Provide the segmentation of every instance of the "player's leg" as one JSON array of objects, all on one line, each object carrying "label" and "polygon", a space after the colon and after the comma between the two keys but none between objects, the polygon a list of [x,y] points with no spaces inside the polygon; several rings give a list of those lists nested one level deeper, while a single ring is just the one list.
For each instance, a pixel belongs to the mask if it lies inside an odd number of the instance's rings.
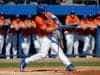
[{"label": "player's leg", "polygon": [[34,35],[32,37],[32,41],[36,50],[37,54],[38,53],[40,49],[40,44],[41,46],[39,39],[39,38]]},{"label": "player's leg", "polygon": [[67,49],[67,53],[65,53],[69,56],[72,56],[73,47],[74,41],[74,35],[69,33],[67,33],[66,35],[65,33],[66,45]]},{"label": "player's leg", "polygon": [[2,54],[2,50],[4,45],[4,37],[1,33],[0,36],[0,54]]},{"label": "player's leg", "polygon": [[77,40],[75,40],[74,45],[74,56],[78,56],[79,54],[79,48],[78,50],[79,45],[79,41]]},{"label": "player's leg", "polygon": [[74,70],[74,68],[72,64],[69,60],[65,55],[63,51],[60,46],[56,43],[55,42],[53,43],[52,41],[51,46],[52,49],[50,50],[54,50],[57,54],[59,58],[66,67],[66,69],[68,69],[70,71]]},{"label": "player's leg", "polygon": [[84,55],[88,53],[87,52],[90,46],[90,37],[88,36],[84,36],[84,42],[83,49],[83,53]]},{"label": "player's leg", "polygon": [[12,35],[8,34],[6,36],[5,47],[6,53],[5,51],[6,59],[10,59],[10,55],[11,45],[12,39]]},{"label": "player's leg", "polygon": [[37,40],[40,41],[40,49],[38,53],[30,57],[26,58],[26,62],[30,62],[33,61],[38,60],[47,56],[49,48],[50,48],[50,39],[49,41],[48,37],[42,37]]},{"label": "player's leg", "polygon": [[48,55],[48,51],[50,47],[50,39],[49,41],[48,37],[41,37],[37,40],[40,41],[41,47],[40,45],[40,49],[38,53],[33,55],[33,56],[28,57],[23,60],[22,61],[20,67],[20,71],[24,71],[25,65],[29,63],[30,62],[36,61],[40,59],[44,58]]},{"label": "player's leg", "polygon": [[95,48],[95,37],[92,35],[90,35],[90,44],[89,55],[93,55],[93,52]]},{"label": "player's leg", "polygon": [[17,58],[17,34],[15,34],[14,36],[13,34],[12,45],[13,58]]},{"label": "player's leg", "polygon": [[21,43],[21,47],[25,56],[27,57],[29,54],[30,46],[31,42],[30,39],[31,41],[30,36],[26,37],[23,37],[23,42]]},{"label": "player's leg", "polygon": [[[58,32],[55,32],[55,34],[53,33],[52,37],[49,37],[52,42],[51,43],[53,42],[58,43],[59,40],[59,45],[61,46],[60,42],[61,43],[60,39],[61,41],[60,37],[61,39],[61,37]],[[50,48],[49,52],[48,56],[49,54],[49,57],[51,57],[55,58],[57,56],[57,52],[54,51],[56,50],[51,50],[54,48]]]}]

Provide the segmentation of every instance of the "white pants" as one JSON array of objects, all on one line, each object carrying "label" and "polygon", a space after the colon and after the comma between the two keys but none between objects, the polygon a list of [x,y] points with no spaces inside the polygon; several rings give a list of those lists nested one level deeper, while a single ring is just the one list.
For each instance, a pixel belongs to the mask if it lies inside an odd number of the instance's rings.
[{"label": "white pants", "polygon": [[94,37],[90,34],[88,35],[77,35],[74,37],[78,40],[82,41],[83,43],[83,48],[82,50],[84,55],[84,52],[86,54],[87,53],[92,54],[95,47],[95,41]]},{"label": "white pants", "polygon": [[95,48],[95,40],[94,36],[91,36],[90,44],[90,48],[89,53],[92,54],[93,54],[93,52]]},{"label": "white pants", "polygon": [[11,53],[10,55],[11,48],[12,46],[12,49],[13,57],[17,57],[17,35],[15,34],[14,36],[11,32],[11,34],[8,34],[6,37],[6,47],[5,45],[6,49],[6,57],[9,57],[10,59]]},{"label": "white pants", "polygon": [[83,52],[86,52],[90,54],[93,54],[93,51],[95,47],[95,38],[91,35],[86,36],[84,37],[84,41]]},{"label": "white pants", "polygon": [[2,50],[4,45],[4,36],[0,34],[0,54],[2,54]]},{"label": "white pants", "polygon": [[89,49],[90,43],[90,37],[88,36],[84,36],[84,41],[83,52],[85,52]]},{"label": "white pants", "polygon": [[78,55],[79,54],[78,50],[79,42],[78,40],[75,40],[74,34],[68,33],[66,34],[65,32],[66,45],[67,49],[66,54],[70,56],[72,55],[73,49],[74,51],[74,55]]},{"label": "white pants", "polygon": [[49,49],[51,48],[51,50],[54,50],[57,54],[60,59],[65,66],[66,64],[66,66],[71,64],[67,57],[64,55],[63,50],[57,45],[58,44],[54,42],[54,43],[46,36],[42,37],[37,37],[38,42],[40,46],[39,45],[39,49],[38,53],[30,57],[26,58],[25,62],[26,60],[26,64],[27,63],[41,59],[46,57],[48,54]]},{"label": "white pants", "polygon": [[[34,41],[33,40],[34,46],[37,52],[39,52],[41,45],[40,46],[40,41],[38,40],[39,38],[40,37],[35,37],[37,38],[36,40],[34,35],[33,39]],[[58,43],[61,41],[58,42],[58,38],[56,34],[55,35],[54,32],[52,37],[50,37],[50,39],[52,42],[53,43],[55,42]],[[51,52],[50,50],[50,54],[52,57],[52,55],[56,56],[57,54],[53,49],[52,51],[50,47]],[[60,44],[59,43],[59,45],[60,45]]]},{"label": "white pants", "polygon": [[30,39],[31,41],[30,37],[23,37],[22,41],[23,40],[21,43],[21,48],[25,56],[28,56],[29,54],[30,46],[31,42]]}]

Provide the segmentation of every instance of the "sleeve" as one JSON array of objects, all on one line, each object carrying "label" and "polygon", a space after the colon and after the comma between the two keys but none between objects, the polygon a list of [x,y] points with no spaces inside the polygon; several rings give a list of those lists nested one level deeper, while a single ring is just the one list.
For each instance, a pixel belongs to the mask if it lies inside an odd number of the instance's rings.
[{"label": "sleeve", "polygon": [[61,25],[62,25],[58,18],[57,17],[57,16],[50,12],[47,12],[47,14],[53,21],[54,19],[54,21],[58,26]]}]

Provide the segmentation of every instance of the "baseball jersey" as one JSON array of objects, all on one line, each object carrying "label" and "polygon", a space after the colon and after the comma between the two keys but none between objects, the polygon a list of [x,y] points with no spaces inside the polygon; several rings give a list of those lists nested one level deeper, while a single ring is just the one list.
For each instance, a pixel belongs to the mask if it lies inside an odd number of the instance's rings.
[{"label": "baseball jersey", "polygon": [[22,35],[25,37],[27,37],[31,35],[31,29],[29,28],[25,28],[27,29],[21,29]]},{"label": "baseball jersey", "polygon": [[40,36],[44,36],[52,33],[52,31],[49,31],[52,29],[48,30],[50,29],[48,28],[55,27],[55,25],[53,21],[54,20],[49,19],[48,21],[48,18],[46,16],[42,15],[38,16],[37,15],[35,19],[36,27],[36,31],[35,29],[36,34]]},{"label": "baseball jersey", "polygon": [[94,22],[95,20],[96,25],[100,26],[100,16],[96,16],[98,17],[95,17]]},{"label": "baseball jersey", "polygon": [[5,30],[3,28],[5,20],[3,16],[0,16],[0,34],[4,35],[5,34]]},{"label": "baseball jersey", "polygon": [[18,26],[18,22],[15,18],[14,20],[12,20],[11,24],[11,28],[8,33],[16,34],[17,31],[16,28]]},{"label": "baseball jersey", "polygon": [[79,16],[73,15],[70,15],[66,16],[66,17],[65,21],[66,25],[78,25],[80,21],[78,17]]}]

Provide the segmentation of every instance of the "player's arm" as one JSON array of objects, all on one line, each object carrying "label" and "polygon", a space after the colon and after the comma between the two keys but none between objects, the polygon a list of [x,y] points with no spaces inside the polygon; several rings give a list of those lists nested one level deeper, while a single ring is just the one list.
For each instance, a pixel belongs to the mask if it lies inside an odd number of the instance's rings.
[{"label": "player's arm", "polygon": [[57,19],[57,15],[56,17],[53,13],[50,12],[47,12],[46,16],[49,18],[51,18],[55,23],[56,24],[59,26],[60,25],[62,25],[58,18]]},{"label": "player's arm", "polygon": [[55,23],[51,18],[50,21],[49,19],[47,25],[48,27],[46,29],[47,32],[52,32],[56,30],[57,29],[57,25]]}]

